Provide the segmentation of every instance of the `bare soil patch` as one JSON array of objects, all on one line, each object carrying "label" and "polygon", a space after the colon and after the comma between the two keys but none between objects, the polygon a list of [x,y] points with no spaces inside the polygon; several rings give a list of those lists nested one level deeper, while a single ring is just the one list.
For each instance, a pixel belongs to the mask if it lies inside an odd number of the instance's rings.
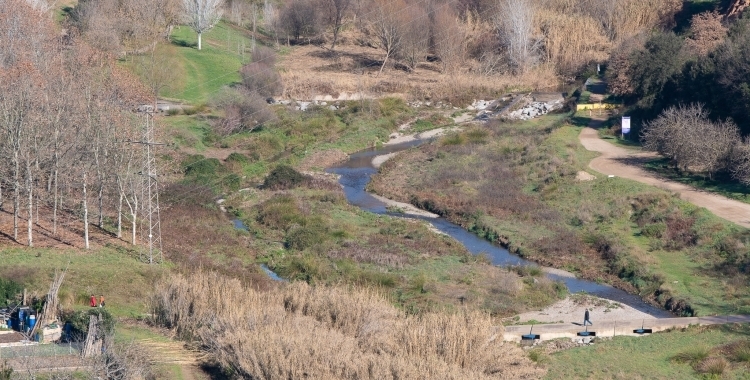
[{"label": "bare soil patch", "polygon": [[[590,312],[590,318],[594,325],[599,321],[622,321],[626,320],[630,321],[640,319],[656,319],[657,317],[640,311],[632,307],[606,299],[588,295],[574,294],[541,310],[523,313],[518,315],[520,323],[534,320],[534,321],[550,323],[583,323],[584,311],[588,308]],[[662,317],[674,317],[666,311]]]}]

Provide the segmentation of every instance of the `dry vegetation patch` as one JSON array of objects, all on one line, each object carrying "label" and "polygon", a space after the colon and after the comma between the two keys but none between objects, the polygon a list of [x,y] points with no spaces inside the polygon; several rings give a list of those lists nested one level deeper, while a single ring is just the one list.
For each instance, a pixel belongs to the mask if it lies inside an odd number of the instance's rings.
[{"label": "dry vegetation patch", "polygon": [[199,341],[223,367],[242,377],[279,379],[304,377],[337,379],[442,378],[449,379],[540,378],[545,372],[532,363],[518,347],[501,342],[502,327],[496,325],[487,314],[476,312],[460,312],[455,314],[429,313],[417,316],[407,316],[393,307],[376,291],[356,288],[319,286],[312,287],[304,283],[293,283],[283,288],[262,293],[242,286],[238,281],[207,272],[197,272],[189,277],[176,275],[158,284],[153,303],[154,315],[157,322],[173,329],[182,337]]}]

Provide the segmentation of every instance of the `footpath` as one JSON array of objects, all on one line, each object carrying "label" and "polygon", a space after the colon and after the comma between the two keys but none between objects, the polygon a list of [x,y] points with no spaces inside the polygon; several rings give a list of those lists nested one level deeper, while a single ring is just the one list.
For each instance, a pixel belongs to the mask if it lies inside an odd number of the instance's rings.
[{"label": "footpath", "polygon": [[641,166],[645,161],[657,157],[654,153],[637,152],[616,146],[600,138],[596,129],[601,126],[606,116],[595,116],[587,127],[583,129],[579,136],[580,142],[587,150],[599,152],[601,155],[590,162],[590,168],[605,175],[612,175],[633,180],[679,194],[682,199],[707,209],[719,217],[746,228],[750,228],[750,204],[745,203],[691,187],[687,185],[667,180],[645,170]]}]

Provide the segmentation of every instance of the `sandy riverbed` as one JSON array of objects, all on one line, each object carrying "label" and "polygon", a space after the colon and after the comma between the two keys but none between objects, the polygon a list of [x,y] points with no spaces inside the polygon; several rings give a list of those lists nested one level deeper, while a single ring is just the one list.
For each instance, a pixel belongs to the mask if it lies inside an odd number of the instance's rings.
[{"label": "sandy riverbed", "polygon": [[518,323],[523,323],[534,320],[535,321],[549,323],[582,323],[586,307],[590,310],[590,320],[596,325],[597,321],[609,321],[628,320],[666,318],[675,317],[666,311],[663,311],[663,315],[653,316],[626,305],[609,300],[589,295],[574,294],[542,310],[527,312],[519,315]]}]

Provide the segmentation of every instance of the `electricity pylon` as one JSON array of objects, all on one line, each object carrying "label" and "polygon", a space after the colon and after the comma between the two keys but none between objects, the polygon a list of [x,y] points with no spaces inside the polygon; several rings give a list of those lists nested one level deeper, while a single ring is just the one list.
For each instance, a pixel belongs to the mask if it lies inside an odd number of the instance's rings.
[{"label": "electricity pylon", "polygon": [[166,144],[154,142],[154,136],[153,109],[147,109],[143,111],[145,121],[143,141],[133,141],[133,143],[138,143],[144,145],[144,161],[142,171],[138,174],[141,174],[143,179],[142,186],[142,200],[145,204],[141,209],[143,213],[141,225],[141,237],[147,231],[148,245],[148,258],[149,264],[153,264],[155,257],[158,262],[163,262],[160,222],[159,196],[155,157],[154,152],[155,146]]}]

